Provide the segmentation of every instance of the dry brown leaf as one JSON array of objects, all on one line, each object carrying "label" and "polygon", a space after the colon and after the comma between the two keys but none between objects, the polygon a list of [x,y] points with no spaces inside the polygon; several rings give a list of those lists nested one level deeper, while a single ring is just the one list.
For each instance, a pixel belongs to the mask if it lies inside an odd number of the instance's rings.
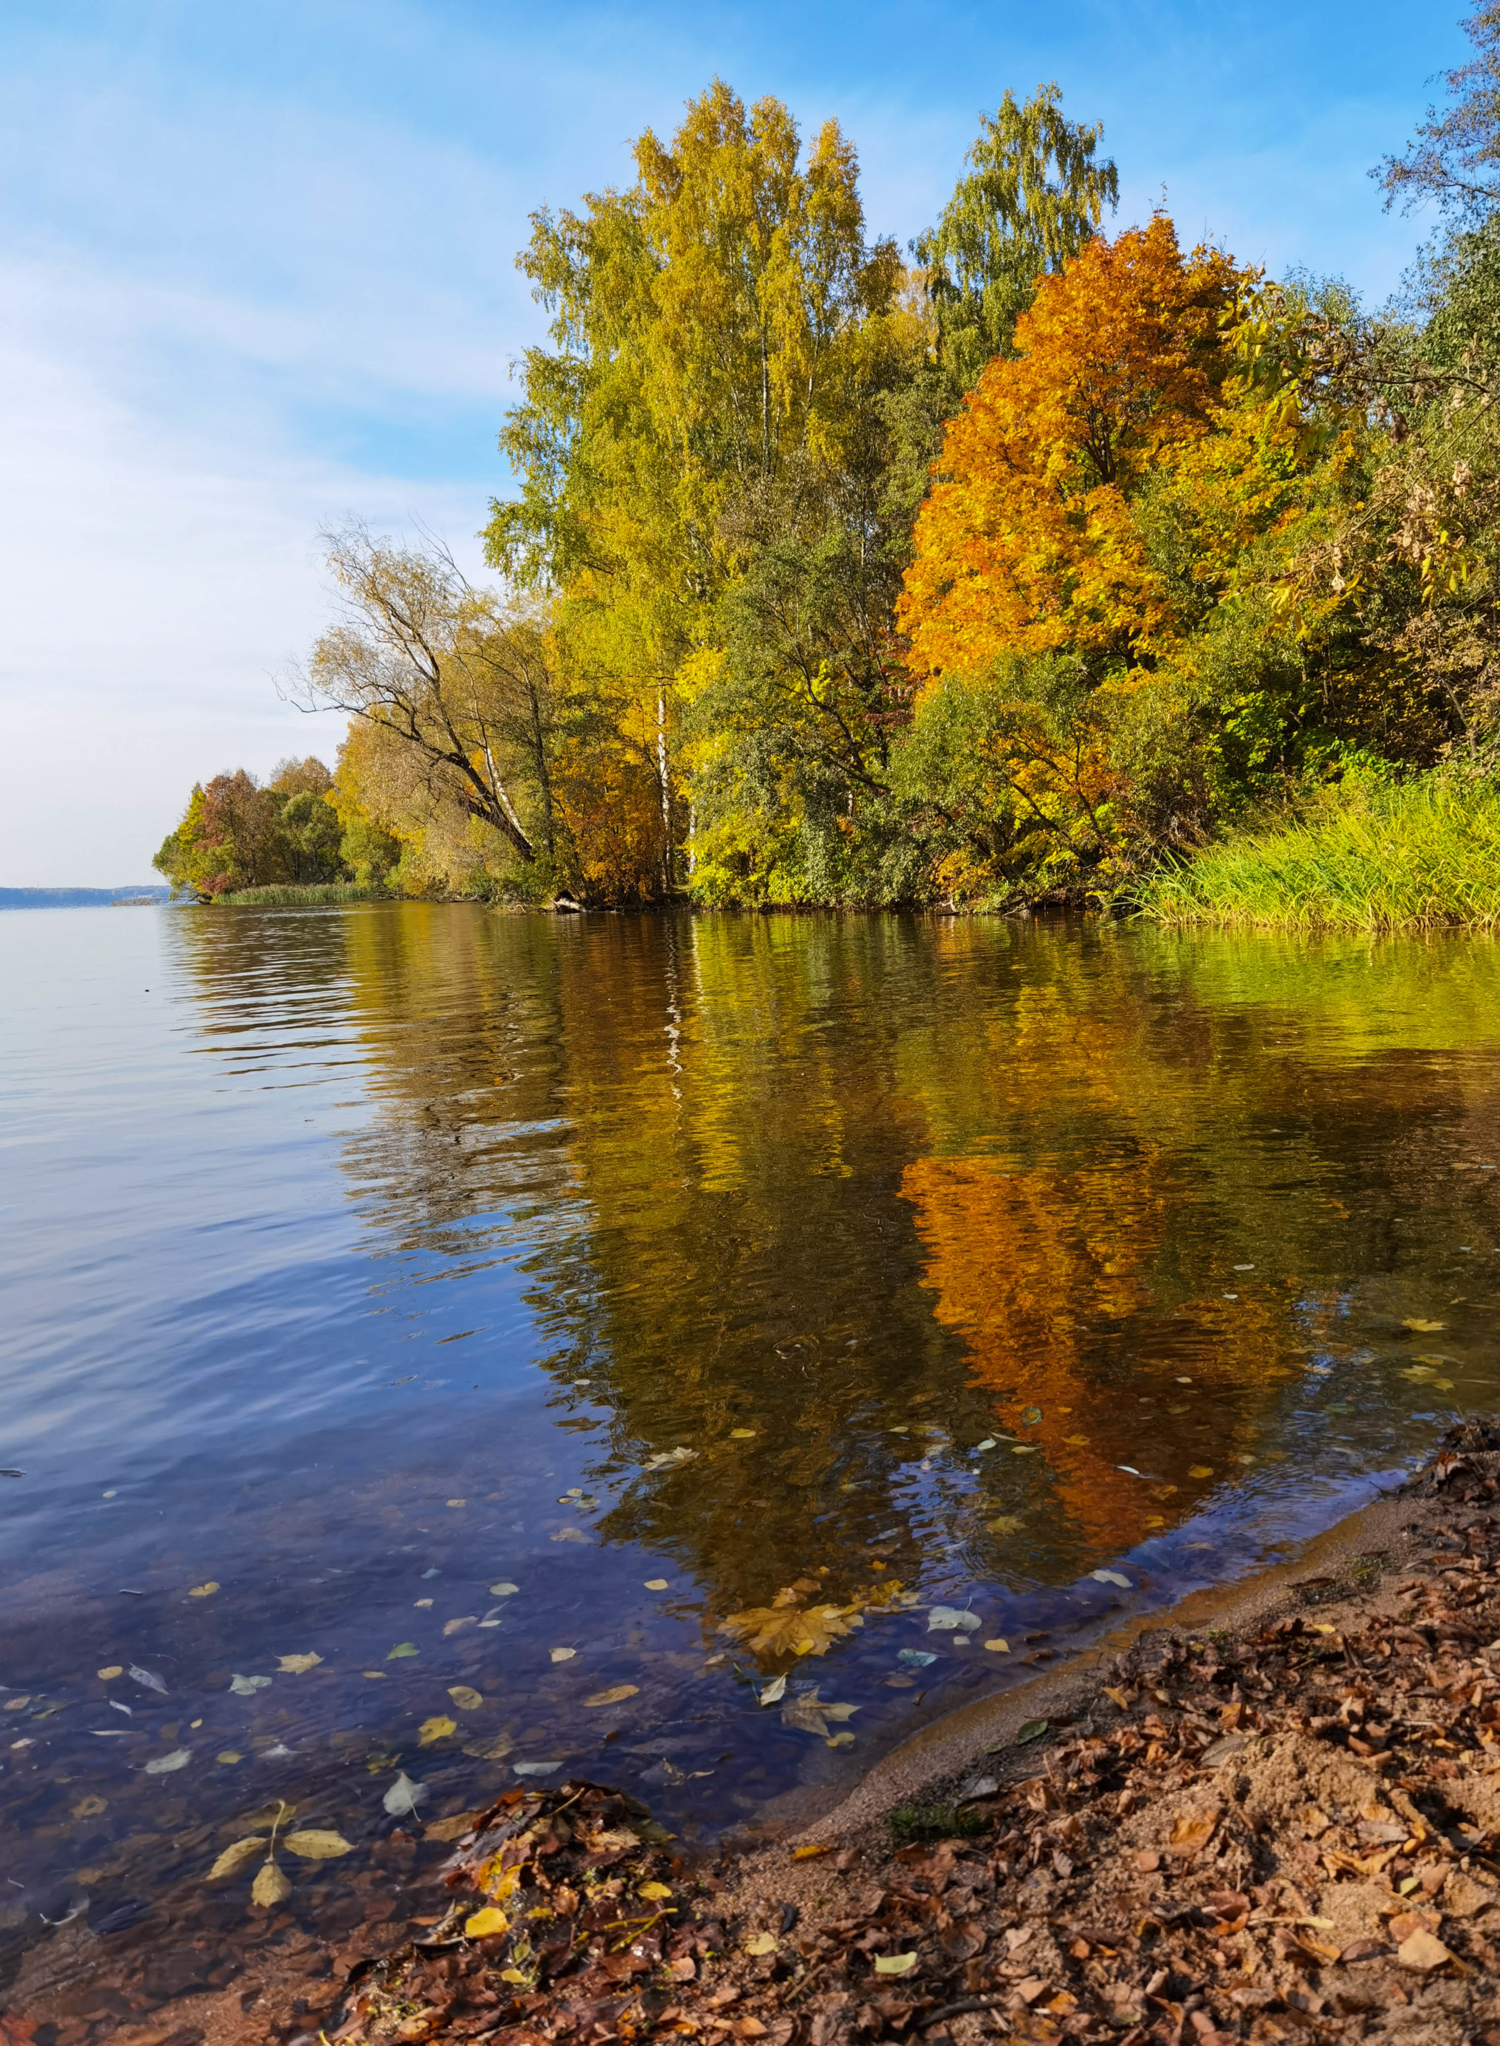
[{"label": "dry brown leaf", "polygon": [[1453,1958],[1446,1946],[1429,1931],[1418,1929],[1402,1941],[1398,1949],[1398,1959],[1403,1966],[1425,1972],[1433,1970]]},{"label": "dry brown leaf", "polygon": [[837,1606],[827,1603],[803,1609],[798,1600],[800,1585],[781,1590],[770,1607],[749,1609],[729,1616],[723,1624],[730,1631],[745,1636],[751,1649],[770,1655],[823,1655],[832,1643],[863,1624],[857,1605]]},{"label": "dry brown leaf", "polygon": [[1169,1842],[1172,1850],[1185,1853],[1195,1853],[1201,1850],[1212,1837],[1218,1822],[1218,1813],[1206,1814],[1186,1814],[1175,1820]]}]

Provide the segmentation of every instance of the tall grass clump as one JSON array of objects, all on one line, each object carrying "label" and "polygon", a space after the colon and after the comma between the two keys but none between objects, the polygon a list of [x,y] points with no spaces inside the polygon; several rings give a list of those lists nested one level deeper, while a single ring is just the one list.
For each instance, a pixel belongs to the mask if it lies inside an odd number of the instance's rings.
[{"label": "tall grass clump", "polygon": [[388,899],[388,891],[379,887],[345,883],[300,885],[265,885],[227,892],[216,898],[217,902],[238,906],[286,906],[335,904]]},{"label": "tall grass clump", "polygon": [[1164,923],[1378,932],[1447,926],[1487,930],[1500,926],[1500,785],[1429,776],[1365,793],[1327,813],[1278,827],[1231,836],[1183,862],[1157,871],[1135,890],[1141,912]]}]

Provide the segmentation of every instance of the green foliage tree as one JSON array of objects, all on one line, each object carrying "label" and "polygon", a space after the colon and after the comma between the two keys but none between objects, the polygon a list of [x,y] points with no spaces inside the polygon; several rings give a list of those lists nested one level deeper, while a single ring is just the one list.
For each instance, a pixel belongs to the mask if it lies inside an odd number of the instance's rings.
[{"label": "green foliage tree", "polygon": [[1060,272],[1100,229],[1105,208],[1117,206],[1119,177],[1112,159],[1095,158],[1103,127],[1072,122],[1061,113],[1061,91],[1055,82],[1041,85],[1023,105],[1007,90],[995,116],[981,115],[980,132],[967,157],[968,168],[936,225],[915,239],[912,252],[925,272],[937,330],[939,357],[960,393],[974,384],[988,359],[1011,352],[1016,320],[1030,306],[1039,277]]}]

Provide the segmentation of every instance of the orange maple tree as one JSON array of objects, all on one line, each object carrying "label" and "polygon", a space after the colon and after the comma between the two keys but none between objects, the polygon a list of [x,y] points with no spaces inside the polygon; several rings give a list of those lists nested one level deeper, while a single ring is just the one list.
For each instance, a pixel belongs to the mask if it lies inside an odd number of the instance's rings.
[{"label": "orange maple tree", "polygon": [[1061,274],[1041,281],[1033,308],[1016,323],[1017,359],[993,359],[948,427],[936,483],[920,514],[899,613],[918,673],[979,669],[1003,654],[1043,654],[1064,649],[1134,660],[1172,636],[1175,620],[1172,590],[1151,561],[1128,504],[1136,488],[1165,462],[1211,435],[1234,354],[1225,337],[1226,319],[1250,277],[1220,251],[1203,248],[1183,257],[1170,219],[1158,214],[1147,227],[1089,243]]}]

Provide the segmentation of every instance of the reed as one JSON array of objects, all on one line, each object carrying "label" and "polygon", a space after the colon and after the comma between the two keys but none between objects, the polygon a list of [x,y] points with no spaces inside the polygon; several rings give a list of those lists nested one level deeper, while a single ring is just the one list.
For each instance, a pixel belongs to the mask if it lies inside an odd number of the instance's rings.
[{"label": "reed", "polygon": [[1449,927],[1492,930],[1500,925],[1500,786],[1428,777],[1367,794],[1320,817],[1230,837],[1185,861],[1159,869],[1134,891],[1139,912],[1164,923],[1374,932]]},{"label": "reed", "polygon": [[302,885],[268,885],[227,892],[215,899],[220,903],[238,906],[288,906],[334,904],[388,899],[388,892],[382,888],[351,883],[330,883]]}]

